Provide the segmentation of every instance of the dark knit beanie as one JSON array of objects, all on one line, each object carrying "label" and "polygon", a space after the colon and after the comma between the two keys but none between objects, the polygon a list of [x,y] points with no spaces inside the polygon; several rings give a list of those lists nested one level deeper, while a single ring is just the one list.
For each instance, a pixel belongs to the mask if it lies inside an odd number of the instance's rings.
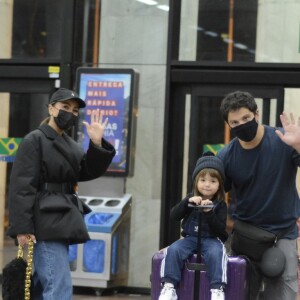
[{"label": "dark knit beanie", "polygon": [[216,157],[212,152],[208,151],[203,153],[202,157],[200,157],[197,161],[195,168],[192,175],[192,182],[194,182],[198,173],[202,170],[206,168],[209,168],[217,170],[220,174],[222,178],[223,182],[225,179],[225,175],[223,163],[220,158]]}]

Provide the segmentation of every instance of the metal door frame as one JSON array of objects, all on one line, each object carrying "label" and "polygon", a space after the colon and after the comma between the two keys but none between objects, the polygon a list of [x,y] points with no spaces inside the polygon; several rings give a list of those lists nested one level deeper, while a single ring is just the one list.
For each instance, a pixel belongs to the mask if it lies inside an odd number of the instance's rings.
[{"label": "metal door frame", "polygon": [[[220,85],[226,87],[247,87],[251,90],[268,88],[273,89],[281,89],[281,97],[283,106],[283,92],[285,87],[295,87],[300,88],[300,64],[247,63],[235,62],[199,62],[179,61],[180,29],[181,5],[181,0],[169,0],[169,19],[167,61],[166,84],[163,151],[162,168],[161,218],[160,231],[160,248],[169,245],[179,237],[180,227],[180,222],[175,222],[170,220],[170,209],[181,200],[182,190],[184,122],[185,100],[185,95],[190,94],[193,96],[198,87],[205,85],[213,88]],[[282,110],[278,104],[278,112]]]}]

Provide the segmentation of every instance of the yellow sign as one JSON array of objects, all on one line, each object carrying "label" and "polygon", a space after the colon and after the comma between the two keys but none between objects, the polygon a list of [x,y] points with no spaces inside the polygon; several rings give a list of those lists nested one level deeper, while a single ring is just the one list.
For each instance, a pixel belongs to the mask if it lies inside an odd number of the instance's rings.
[{"label": "yellow sign", "polygon": [[226,145],[224,144],[207,144],[203,145],[203,152],[211,151],[212,152],[216,155],[218,151],[224,147]]},{"label": "yellow sign", "polygon": [[48,73],[60,73],[60,67],[58,66],[49,66],[48,69]]}]

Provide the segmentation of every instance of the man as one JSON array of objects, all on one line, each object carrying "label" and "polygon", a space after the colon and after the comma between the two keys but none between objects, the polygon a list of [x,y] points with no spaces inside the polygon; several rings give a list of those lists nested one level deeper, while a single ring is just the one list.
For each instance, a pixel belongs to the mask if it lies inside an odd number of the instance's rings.
[{"label": "man", "polygon": [[260,269],[255,261],[251,264],[250,295],[251,300],[258,299],[259,291],[263,280],[265,284],[264,299],[281,300],[295,300],[298,291],[297,276],[297,249],[296,240],[298,235],[296,221],[300,214],[300,203],[295,183],[297,168],[300,164],[300,120],[296,126],[292,113],[290,120],[284,112],[280,117],[283,127],[278,129],[258,123],[259,115],[256,103],[252,95],[246,92],[237,91],[227,95],[223,100],[221,106],[221,112],[231,131],[236,137],[217,154],[224,161],[226,180],[226,191],[231,190],[236,206],[233,216],[234,220],[241,220],[276,234],[285,230],[283,238],[278,241],[277,245],[284,253],[286,260],[285,270],[279,278],[270,279],[263,277]]}]

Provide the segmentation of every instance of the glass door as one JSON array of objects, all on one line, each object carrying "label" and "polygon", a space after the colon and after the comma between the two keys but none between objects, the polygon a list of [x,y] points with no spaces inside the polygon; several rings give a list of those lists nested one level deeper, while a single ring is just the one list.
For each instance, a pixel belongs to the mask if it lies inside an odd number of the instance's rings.
[{"label": "glass door", "polygon": [[173,117],[169,120],[170,126],[170,130],[164,142],[167,150],[165,160],[165,181],[163,185],[163,195],[161,211],[161,226],[160,247],[164,247],[180,237],[180,224],[170,219],[169,215],[171,208],[179,202],[192,189],[191,176],[197,159],[201,156],[204,151],[209,150],[215,152],[232,138],[228,127],[222,119],[220,111],[220,104],[225,95],[236,90],[246,91],[252,94],[257,101],[260,114],[260,122],[274,126],[280,126],[279,114],[284,110],[284,101],[285,89],[281,86],[236,85],[196,84],[182,86],[176,86],[171,89],[171,97],[172,101],[171,112]]},{"label": "glass door", "polygon": [[[0,205],[2,213],[0,215],[0,221],[3,227],[0,233],[0,267],[1,269],[12,259],[16,256],[16,248],[12,239],[6,236],[6,232],[8,224],[8,192],[12,165],[20,142],[25,135],[39,126],[42,120],[48,116],[47,106],[50,93],[54,92],[55,81],[47,79],[45,81],[41,80],[40,84],[34,86],[28,84],[28,80],[14,80],[14,85],[6,85],[3,83],[8,79],[0,79],[0,84],[2,87],[0,91],[0,102],[1,106],[0,115]],[[5,90],[5,85],[7,89]]]},{"label": "glass door", "polygon": [[[186,186],[186,192],[191,191],[192,187],[191,176],[197,159],[206,151],[210,151],[216,154],[218,150],[230,141],[233,137],[230,132],[229,126],[224,122],[220,112],[220,104],[225,95],[231,92],[238,90],[247,91],[253,95],[258,105],[259,115],[259,122],[267,125],[276,126],[280,126],[279,116],[283,109],[283,101],[284,91],[282,87],[274,88],[262,87],[264,88],[241,86],[216,86],[212,87],[200,86],[193,88],[190,106],[189,144],[188,149],[188,153],[186,153],[186,161],[188,161],[188,175],[185,180],[188,182],[183,182],[183,191]],[[227,226],[230,232],[232,228],[231,212],[234,208],[234,200],[229,193],[226,197],[229,212]]]},{"label": "glass door", "polygon": [[191,170],[189,170],[189,175],[193,170],[194,164],[203,151],[210,150],[215,152],[223,145],[229,142],[232,137],[230,134],[229,127],[223,121],[220,111],[220,104],[225,95],[236,90],[246,91],[250,93],[255,97],[258,107],[260,117],[259,122],[265,124],[273,126],[280,126],[279,116],[283,109],[283,105],[284,89],[281,87],[263,87],[231,86],[197,86],[192,89],[192,93],[190,107],[189,144],[189,148],[188,159],[191,163]]}]

